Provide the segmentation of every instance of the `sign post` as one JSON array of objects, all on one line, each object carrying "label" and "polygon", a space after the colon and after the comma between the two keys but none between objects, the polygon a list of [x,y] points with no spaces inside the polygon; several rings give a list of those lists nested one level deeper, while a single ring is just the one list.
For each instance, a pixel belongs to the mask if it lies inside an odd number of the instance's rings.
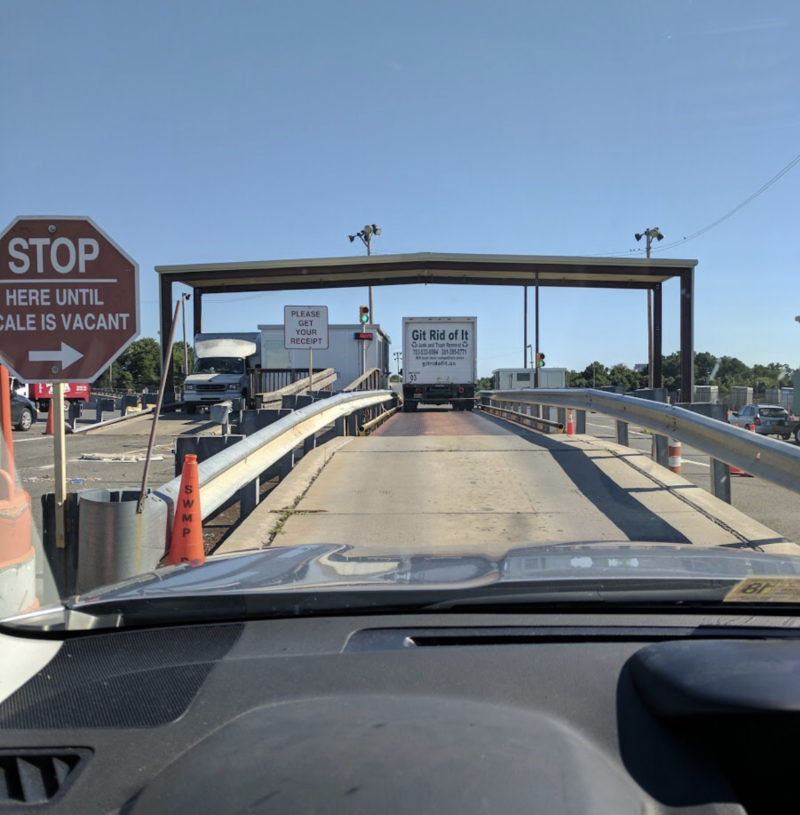
[{"label": "sign post", "polygon": [[328,317],[328,306],[284,306],[284,348],[292,350],[308,350],[309,354],[308,362],[309,370],[309,391],[313,386],[313,349],[326,350],[329,346]]},{"label": "sign post", "polygon": [[87,217],[33,216],[16,218],[0,235],[0,359],[18,379],[28,383],[53,383],[52,401],[55,463],[56,547],[65,547],[63,513],[66,494],[64,435],[64,383],[94,381],[133,340],[139,332],[138,265]]}]

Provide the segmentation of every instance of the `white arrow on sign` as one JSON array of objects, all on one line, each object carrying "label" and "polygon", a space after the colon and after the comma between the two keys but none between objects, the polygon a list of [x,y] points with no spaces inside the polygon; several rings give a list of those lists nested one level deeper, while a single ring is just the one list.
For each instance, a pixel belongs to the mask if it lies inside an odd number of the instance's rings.
[{"label": "white arrow on sign", "polygon": [[29,351],[28,356],[28,360],[32,362],[60,362],[62,371],[84,356],[82,353],[62,342],[60,351],[55,350],[47,351]]}]

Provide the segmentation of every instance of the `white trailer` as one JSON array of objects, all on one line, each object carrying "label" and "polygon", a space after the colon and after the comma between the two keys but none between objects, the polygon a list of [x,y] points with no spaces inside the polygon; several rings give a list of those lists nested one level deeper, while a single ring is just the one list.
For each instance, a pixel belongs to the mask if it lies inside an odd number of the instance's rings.
[{"label": "white trailer", "polygon": [[406,412],[415,410],[419,404],[450,404],[456,410],[472,410],[474,403],[474,393],[477,374],[477,317],[403,317],[403,408]]},{"label": "white trailer", "polygon": [[[505,390],[533,388],[535,380],[535,368],[504,368],[493,370],[493,387],[497,390]],[[566,368],[557,368],[539,367],[538,372],[538,388],[562,389],[566,387]]]},{"label": "white trailer", "polygon": [[[377,325],[337,324],[328,326],[329,348],[314,350],[312,360],[315,369],[332,368],[338,373],[333,390],[341,390],[369,370],[375,368],[381,371],[383,379],[382,387],[387,387],[388,381],[391,338]],[[284,325],[272,325],[259,325],[260,337],[261,367],[268,370],[308,370],[308,349],[288,349],[284,347]]]}]

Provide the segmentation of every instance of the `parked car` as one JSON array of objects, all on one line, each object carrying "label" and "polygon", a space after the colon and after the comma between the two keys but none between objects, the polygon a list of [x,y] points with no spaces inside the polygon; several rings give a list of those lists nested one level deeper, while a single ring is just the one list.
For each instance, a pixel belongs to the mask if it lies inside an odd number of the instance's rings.
[{"label": "parked car", "polygon": [[739,411],[732,413],[729,423],[765,435],[776,435],[783,439],[789,439],[800,430],[800,422],[796,419],[781,405],[769,404],[749,404],[742,407]]},{"label": "parked car", "polygon": [[23,431],[28,431],[38,419],[38,412],[34,403],[30,399],[12,391],[11,398],[11,417],[12,425],[16,428]]}]

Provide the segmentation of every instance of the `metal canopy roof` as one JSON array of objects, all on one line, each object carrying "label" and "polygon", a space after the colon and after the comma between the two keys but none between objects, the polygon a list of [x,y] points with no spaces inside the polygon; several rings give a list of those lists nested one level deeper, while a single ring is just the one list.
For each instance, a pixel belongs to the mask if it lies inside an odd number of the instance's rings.
[{"label": "metal canopy roof", "polygon": [[[160,297],[160,330],[162,339],[169,336],[172,322],[173,284],[178,283],[194,289],[192,301],[195,332],[202,332],[203,312],[202,301],[205,294],[430,283],[455,284],[627,289],[653,291],[653,321],[652,350],[654,383],[661,383],[662,284],[672,278],[679,278],[681,401],[691,401],[693,372],[693,276],[697,260],[510,255],[457,254],[424,252],[408,254],[158,266]],[[174,384],[171,358],[167,368],[168,386]]]},{"label": "metal canopy roof", "polygon": [[180,265],[156,267],[156,272],[164,278],[209,293],[345,287],[350,286],[425,283],[461,283],[477,285],[531,285],[537,275],[539,286],[622,288],[646,289],[692,270],[697,264],[696,260],[508,255],[483,255],[422,252],[409,254]]}]

